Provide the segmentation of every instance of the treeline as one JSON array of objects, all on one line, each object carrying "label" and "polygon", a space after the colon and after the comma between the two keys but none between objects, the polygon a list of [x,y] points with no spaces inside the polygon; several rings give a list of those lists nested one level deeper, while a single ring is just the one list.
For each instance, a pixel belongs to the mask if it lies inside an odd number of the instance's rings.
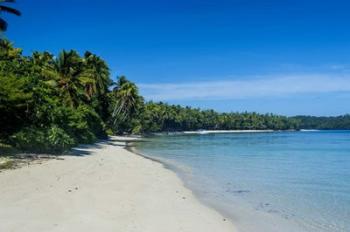
[{"label": "treeline", "polygon": [[47,52],[35,52],[29,56],[24,56],[21,49],[16,48],[9,42],[5,40],[0,40],[0,143],[7,143],[23,150],[42,152],[60,152],[80,143],[91,143],[110,134],[142,134],[155,132],[172,131],[197,130],[201,129],[216,130],[252,129],[261,130],[267,129],[280,130],[286,130],[303,128],[308,129],[350,129],[349,116],[334,118],[287,117],[270,114],[244,113],[219,113],[212,110],[205,110],[162,103],[146,102],[139,94],[137,86],[123,77],[119,77],[117,81],[111,80],[109,68],[105,61],[98,56],[90,52],[85,52],[82,56],[73,50],[69,51],[63,51],[56,56]]},{"label": "treeline", "polygon": [[268,129],[277,130],[285,130],[298,129],[298,125],[297,120],[291,119],[287,117],[270,114],[244,113],[219,113],[212,110],[204,110],[188,107],[182,107],[178,105],[171,105],[163,103],[156,103],[150,102],[145,105],[141,115],[142,125],[142,129],[146,132],[177,131],[206,129],[207,130],[264,130]]},{"label": "treeline", "polygon": [[299,125],[300,130],[301,129],[313,129],[334,130],[350,130],[350,115],[343,115],[345,116],[329,117],[325,117],[305,116],[299,116],[293,117],[293,119],[297,120]]}]

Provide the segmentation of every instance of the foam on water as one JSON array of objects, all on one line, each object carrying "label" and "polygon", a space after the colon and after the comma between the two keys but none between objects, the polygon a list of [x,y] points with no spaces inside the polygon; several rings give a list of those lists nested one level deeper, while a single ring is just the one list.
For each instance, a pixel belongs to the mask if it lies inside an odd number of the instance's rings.
[{"label": "foam on water", "polygon": [[161,136],[152,137],[146,142],[137,144],[136,148],[143,154],[157,158],[169,164],[183,179],[186,185],[192,189],[204,202],[216,208],[231,218],[242,232],[300,232],[305,231],[316,232],[345,232],[350,231],[350,131],[311,131],[307,132],[245,133]]}]

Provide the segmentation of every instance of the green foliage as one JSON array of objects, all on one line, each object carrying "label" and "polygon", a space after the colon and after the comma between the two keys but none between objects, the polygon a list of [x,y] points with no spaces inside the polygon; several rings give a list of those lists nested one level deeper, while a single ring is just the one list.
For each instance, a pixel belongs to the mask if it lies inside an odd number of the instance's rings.
[{"label": "green foliage", "polygon": [[73,138],[72,138],[62,129],[57,126],[55,126],[48,128],[44,128],[30,127],[24,128],[20,131],[11,136],[10,140],[12,144],[21,149],[27,151],[41,152],[45,152],[54,153],[61,152],[71,147],[76,144]]},{"label": "green foliage", "polygon": [[82,57],[75,51],[62,51],[57,58],[48,52],[34,52],[32,56],[27,57],[22,55],[21,50],[15,48],[8,41],[0,40],[0,129],[0,139],[9,140],[16,146],[24,150],[52,152],[62,151],[78,143],[91,143],[97,139],[106,137],[106,123],[109,118],[109,87],[111,83],[108,66],[101,58],[89,52]]},{"label": "green foliage", "polygon": [[118,79],[115,87],[110,95],[110,98],[112,102],[111,107],[112,105],[113,110],[110,124],[115,133],[120,134],[125,133],[123,132],[131,133],[134,131],[141,131],[135,127],[141,128],[137,124],[137,120],[141,111],[143,104],[143,98],[139,95],[137,86],[133,83],[129,81],[123,76]]},{"label": "green foliage", "polygon": [[325,117],[305,116],[299,116],[293,117],[293,119],[299,122],[301,130],[302,129],[324,129],[328,130],[333,129],[345,129],[350,130],[350,116],[349,114],[347,115],[340,116],[334,117]]},{"label": "green foliage", "polygon": [[71,147],[76,144],[73,138],[72,138],[62,129],[56,126],[53,126],[48,130],[47,135],[48,144],[49,144],[48,150],[53,150],[57,152],[61,152]]},{"label": "green foliage", "polygon": [[27,111],[32,103],[32,97],[33,95],[30,91],[28,87],[29,78],[19,78],[11,74],[6,76],[0,73],[0,129],[0,138],[7,136],[22,126],[25,122],[29,112]]},{"label": "green foliage", "polygon": [[174,105],[170,105],[162,103],[156,103],[150,102],[145,104],[144,109],[141,115],[141,123],[142,127],[141,131],[145,133],[150,132],[173,131],[196,130],[202,129],[211,130],[247,130],[251,129],[258,130],[270,129],[277,130],[285,130],[298,129],[298,125],[297,120],[281,116],[269,114],[245,113],[219,113],[212,110],[202,110],[189,107],[183,107]]},{"label": "green foliage", "polygon": [[7,40],[0,39],[0,60],[2,64],[5,61],[13,60],[21,58],[21,56],[22,50],[18,48],[14,48],[12,43]]},{"label": "green foliage", "polygon": [[84,105],[80,105],[76,110],[72,111],[68,118],[67,130],[72,133],[79,143],[90,143],[94,142],[98,138],[106,138],[105,126],[103,122],[97,113],[92,109]]}]

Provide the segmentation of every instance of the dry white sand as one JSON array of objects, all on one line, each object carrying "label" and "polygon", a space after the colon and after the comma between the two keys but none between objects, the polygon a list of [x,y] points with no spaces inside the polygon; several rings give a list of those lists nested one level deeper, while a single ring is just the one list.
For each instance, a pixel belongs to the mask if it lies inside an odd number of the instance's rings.
[{"label": "dry white sand", "polygon": [[0,173],[0,232],[36,232],[40,231],[91,232],[181,232],[217,232],[236,231],[232,223],[217,212],[201,204],[193,195],[191,191],[185,188],[177,176],[171,171],[166,169],[159,163],[138,156],[126,150],[121,146],[116,146],[117,142],[109,142],[87,147],[81,149],[80,156],[64,156],[64,160],[52,160],[14,170],[5,171]]}]

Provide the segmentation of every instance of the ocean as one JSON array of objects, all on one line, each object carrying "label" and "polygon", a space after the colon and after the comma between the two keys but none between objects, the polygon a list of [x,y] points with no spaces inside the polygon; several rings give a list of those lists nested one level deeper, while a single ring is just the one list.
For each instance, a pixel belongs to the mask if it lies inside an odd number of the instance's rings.
[{"label": "ocean", "polygon": [[350,131],[300,131],[298,132],[240,133],[208,134],[185,134],[161,135],[149,137],[143,142],[135,143],[135,149],[144,155],[159,160],[167,167],[175,171],[184,182],[202,202],[216,209],[226,217],[231,219],[240,232],[350,232]]}]

